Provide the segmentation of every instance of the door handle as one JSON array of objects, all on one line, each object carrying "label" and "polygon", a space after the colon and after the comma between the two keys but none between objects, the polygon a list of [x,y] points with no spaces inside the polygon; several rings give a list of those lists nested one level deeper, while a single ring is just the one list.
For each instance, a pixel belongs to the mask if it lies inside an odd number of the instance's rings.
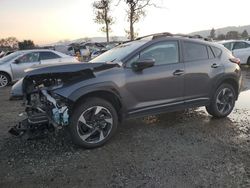
[{"label": "door handle", "polygon": [[221,66],[219,65],[215,63],[211,65],[211,68],[217,68]]},{"label": "door handle", "polygon": [[176,70],[172,73],[174,74],[172,75],[179,76],[184,74],[184,70]]}]

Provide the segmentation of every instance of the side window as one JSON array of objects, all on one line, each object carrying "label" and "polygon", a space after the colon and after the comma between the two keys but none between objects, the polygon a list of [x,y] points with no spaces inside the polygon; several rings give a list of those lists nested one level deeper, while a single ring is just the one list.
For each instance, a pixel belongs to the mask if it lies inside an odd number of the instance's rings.
[{"label": "side window", "polygon": [[231,42],[227,43],[222,44],[225,46],[223,47],[225,47],[229,50],[230,50],[231,52],[233,43]]},{"label": "side window", "polygon": [[212,47],[212,49],[214,53],[215,57],[220,57],[221,53],[222,55],[222,50],[218,48],[214,47]]},{"label": "side window", "polygon": [[29,53],[22,56],[18,59],[19,63],[27,63],[38,62],[39,60],[39,53],[35,52],[31,52],[33,53]]},{"label": "side window", "polygon": [[245,47],[248,48],[250,47],[250,43],[245,43]]},{"label": "side window", "polygon": [[201,44],[190,42],[184,42],[184,60],[187,61],[193,61],[204,60],[208,59],[208,54],[206,46]]},{"label": "side window", "polygon": [[176,41],[168,41],[164,42],[161,42],[153,45],[145,49],[141,52],[140,51],[139,58],[142,59],[154,59],[155,61],[155,65],[162,65],[167,64],[178,63],[179,61],[179,57],[178,42]]},{"label": "side window", "polygon": [[236,42],[234,45],[233,50],[246,48],[245,42]]},{"label": "side window", "polygon": [[215,58],[215,57],[211,49],[211,47],[207,46],[208,53],[209,59],[211,59]]},{"label": "side window", "polygon": [[52,52],[40,52],[40,60],[42,60],[55,59],[60,58],[60,56]]}]

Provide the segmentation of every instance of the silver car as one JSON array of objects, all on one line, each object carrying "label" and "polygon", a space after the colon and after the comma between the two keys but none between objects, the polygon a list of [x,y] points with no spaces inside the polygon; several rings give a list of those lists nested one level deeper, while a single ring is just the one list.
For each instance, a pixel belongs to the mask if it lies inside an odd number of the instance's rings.
[{"label": "silver car", "polygon": [[26,69],[37,66],[43,64],[49,64],[78,62],[78,61],[75,57],[69,56],[59,52],[51,50],[41,49],[38,49],[34,50],[29,50],[17,51],[11,54],[0,59],[0,88],[3,87],[7,86],[9,83],[17,81],[23,77],[25,76],[25,69]]}]

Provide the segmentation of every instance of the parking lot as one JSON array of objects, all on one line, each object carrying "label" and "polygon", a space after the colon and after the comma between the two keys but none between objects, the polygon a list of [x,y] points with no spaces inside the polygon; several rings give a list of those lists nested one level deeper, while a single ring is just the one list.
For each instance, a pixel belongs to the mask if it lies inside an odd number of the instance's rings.
[{"label": "parking lot", "polygon": [[120,126],[118,132],[110,142],[101,148],[90,150],[79,148],[72,144],[66,130],[60,132],[56,135],[50,135],[45,139],[26,141],[11,136],[7,133],[9,128],[19,120],[18,113],[22,111],[21,101],[8,101],[10,88],[0,89],[0,187],[91,187],[207,187],[250,187],[250,68],[243,68],[243,90],[233,112],[227,119],[214,119],[205,112],[204,108],[192,109],[184,111],[164,114],[126,121]]}]

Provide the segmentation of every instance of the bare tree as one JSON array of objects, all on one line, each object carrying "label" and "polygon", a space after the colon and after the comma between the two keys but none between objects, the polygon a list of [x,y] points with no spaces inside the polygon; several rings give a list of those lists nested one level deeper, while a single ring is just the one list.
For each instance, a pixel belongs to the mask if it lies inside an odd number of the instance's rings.
[{"label": "bare tree", "polygon": [[111,32],[111,30],[110,26],[114,23],[114,19],[113,18],[110,14],[110,12],[111,0],[98,0],[100,1],[96,1],[93,3],[93,7],[95,12],[96,17],[95,17],[94,21],[99,24],[103,24],[106,25],[102,27],[101,30],[102,31],[106,33],[107,42],[109,42],[109,32]]},{"label": "bare tree", "polygon": [[14,37],[7,37],[9,38],[1,39],[0,40],[0,45],[3,49],[4,48],[11,50],[19,48],[18,47],[18,40]]},{"label": "bare tree", "polygon": [[128,18],[129,25],[129,30],[125,30],[128,35],[130,40],[134,40],[135,38],[135,37],[139,34],[134,31],[134,24],[138,22],[142,17],[146,16],[145,9],[148,6],[155,6],[156,8],[156,5],[151,3],[151,0],[125,0],[125,2],[128,6],[127,14]]}]

